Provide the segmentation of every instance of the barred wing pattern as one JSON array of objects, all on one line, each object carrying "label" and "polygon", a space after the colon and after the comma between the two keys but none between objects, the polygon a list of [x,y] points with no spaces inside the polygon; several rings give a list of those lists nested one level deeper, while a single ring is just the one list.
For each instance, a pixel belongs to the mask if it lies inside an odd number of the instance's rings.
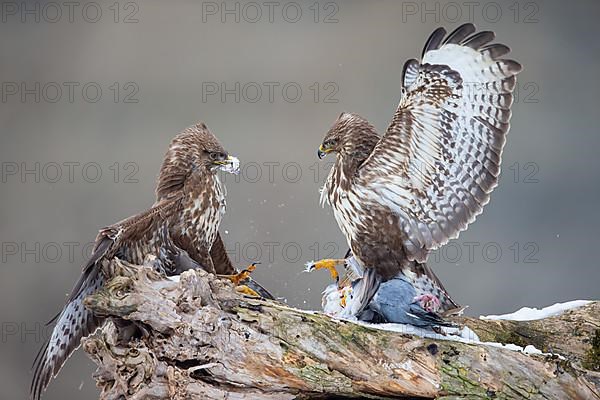
[{"label": "barred wing pattern", "polygon": [[358,178],[365,197],[390,209],[401,217],[401,229],[406,235],[404,246],[409,259],[424,263],[429,252],[453,239],[471,223],[489,201],[491,192],[498,183],[502,151],[509,125],[516,75],[522,68],[517,62],[499,58],[509,52],[508,47],[500,44],[487,45],[495,38],[492,32],[475,33],[473,24],[466,24],[459,27],[442,42],[446,30],[440,28],[431,35],[424,49],[422,61],[410,60],[404,66],[402,94],[399,106],[387,131],[360,169]]}]

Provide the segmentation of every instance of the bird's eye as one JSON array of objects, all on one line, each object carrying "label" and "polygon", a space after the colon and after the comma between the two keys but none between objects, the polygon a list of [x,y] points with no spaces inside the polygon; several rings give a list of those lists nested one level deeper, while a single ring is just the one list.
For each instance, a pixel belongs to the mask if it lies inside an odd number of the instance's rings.
[{"label": "bird's eye", "polygon": [[212,161],[222,161],[227,159],[227,154],[223,152],[218,152],[218,151],[216,152],[210,152],[209,156]]}]

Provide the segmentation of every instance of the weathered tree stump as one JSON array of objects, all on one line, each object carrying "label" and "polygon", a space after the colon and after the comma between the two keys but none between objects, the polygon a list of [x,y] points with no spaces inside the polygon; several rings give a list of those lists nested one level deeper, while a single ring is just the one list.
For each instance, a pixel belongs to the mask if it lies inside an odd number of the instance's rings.
[{"label": "weathered tree stump", "polygon": [[474,344],[424,338],[333,319],[321,313],[298,310],[275,302],[246,297],[237,293],[229,282],[217,279],[203,271],[187,271],[176,281],[164,279],[148,267],[137,267],[115,260],[113,267],[119,273],[100,292],[86,299],[86,306],[97,313],[111,317],[111,321],[84,341],[84,349],[98,365],[95,377],[101,390],[101,399],[277,399],[334,398],[405,398],[592,399],[600,399],[600,303],[596,302],[552,318],[529,322],[495,321],[461,318],[456,322],[468,325],[482,340],[534,346],[545,352],[553,352],[561,355],[532,355],[479,343]]}]

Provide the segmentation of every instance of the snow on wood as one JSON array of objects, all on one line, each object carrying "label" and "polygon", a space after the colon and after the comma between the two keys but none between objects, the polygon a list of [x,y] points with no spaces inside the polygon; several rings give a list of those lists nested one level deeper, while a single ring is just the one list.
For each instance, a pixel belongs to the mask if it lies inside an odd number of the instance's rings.
[{"label": "snow on wood", "polygon": [[487,320],[527,321],[538,320],[559,315],[568,310],[584,306],[592,302],[588,300],[575,300],[567,302],[555,304],[541,309],[524,307],[513,313],[501,315],[496,315],[480,316],[480,319]]}]

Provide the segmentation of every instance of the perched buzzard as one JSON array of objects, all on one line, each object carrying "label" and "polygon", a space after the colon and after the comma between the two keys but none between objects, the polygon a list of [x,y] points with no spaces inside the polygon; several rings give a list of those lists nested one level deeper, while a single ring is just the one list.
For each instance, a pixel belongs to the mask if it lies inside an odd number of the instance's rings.
[{"label": "perched buzzard", "polygon": [[[156,201],[155,205],[166,199],[182,190],[187,176],[190,172],[189,167],[185,161],[188,157],[186,149],[190,146],[186,138],[177,136],[172,142],[164,158],[156,189]],[[240,272],[238,276],[232,277],[239,273],[234,267],[226,251],[225,245],[218,231],[210,251],[210,259],[215,272],[220,275],[231,276],[235,283],[240,283],[250,288],[249,294],[255,293],[266,299],[274,299],[270,293],[245,273],[247,269]],[[197,264],[189,256],[186,251],[178,247],[168,235],[164,235],[163,245],[162,249],[164,253],[170,253],[165,260],[165,256],[157,255],[169,265],[175,261],[179,261],[178,270],[171,272],[178,273],[181,269],[204,267]],[[237,159],[233,158],[219,169],[229,172],[237,173],[239,166]],[[249,268],[254,270],[254,265]]]},{"label": "perched buzzard", "polygon": [[[354,256],[364,268],[361,290],[354,292],[354,306],[344,311],[347,316],[357,316],[366,308],[382,282],[404,275],[415,289],[417,296],[428,294],[438,297],[442,311],[457,307],[432,271],[425,263],[430,253],[459,235],[482,211],[498,181],[502,151],[509,125],[516,75],[522,68],[516,61],[501,58],[509,52],[507,45],[489,44],[495,36],[489,31],[476,33],[473,24],[464,24],[447,36],[443,27],[434,31],[425,45],[420,62],[414,59],[407,61],[403,67],[400,103],[389,127],[381,138],[370,123],[356,114],[342,113],[326,135],[318,151],[320,158],[331,152],[337,153],[337,158],[322,191],[321,200],[331,204],[337,222],[345,236]],[[345,260],[326,260],[314,266],[329,268]]]},{"label": "perched buzzard", "polygon": [[[229,274],[234,272],[218,234],[218,228],[225,210],[225,192],[216,174],[217,169],[223,169],[234,173],[239,166],[239,161],[227,153],[216,138],[204,124],[200,123],[186,129],[173,139],[161,168],[157,190],[158,201],[149,209],[99,231],[91,257],[84,266],[82,274],[61,312],[55,317],[56,323],[50,339],[40,350],[34,364],[34,375],[31,388],[31,398],[39,399],[52,377],[56,376],[65,361],[79,345],[81,339],[94,331],[104,321],[84,308],[83,299],[98,290],[106,279],[104,265],[114,257],[140,265],[148,255],[162,256],[170,252],[175,246],[177,255],[184,255],[191,267],[200,266],[211,273]],[[211,252],[217,239],[215,258],[211,256]],[[168,274],[177,272],[178,266],[174,266]]]}]

